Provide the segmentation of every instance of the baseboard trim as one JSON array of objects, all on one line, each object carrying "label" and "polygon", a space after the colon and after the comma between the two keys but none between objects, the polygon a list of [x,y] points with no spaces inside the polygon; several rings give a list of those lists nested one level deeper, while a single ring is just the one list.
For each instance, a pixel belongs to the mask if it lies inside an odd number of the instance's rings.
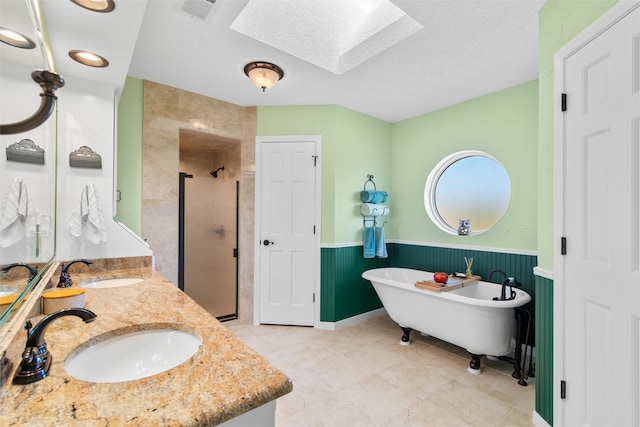
[{"label": "baseboard trim", "polygon": [[[387,244],[399,244],[415,246],[422,246],[429,247],[479,251],[501,253],[532,256],[537,256],[537,250],[531,250],[503,248],[485,247],[443,243],[427,242],[415,241],[396,239],[387,239]],[[321,243],[320,247],[324,249],[330,249],[363,246],[363,244],[360,240],[359,242],[327,243]]]},{"label": "baseboard trim", "polygon": [[319,329],[328,330],[337,330],[360,323],[373,318],[379,317],[387,313],[383,307],[378,309],[374,310],[354,316],[335,322],[329,322],[321,321],[316,324],[315,328]]},{"label": "baseboard trim", "polygon": [[534,409],[532,416],[532,421],[535,427],[551,427]]}]

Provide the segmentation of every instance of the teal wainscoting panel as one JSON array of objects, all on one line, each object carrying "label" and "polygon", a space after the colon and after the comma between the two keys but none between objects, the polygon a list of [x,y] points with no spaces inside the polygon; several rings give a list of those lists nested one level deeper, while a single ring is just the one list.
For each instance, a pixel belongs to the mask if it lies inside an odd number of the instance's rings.
[{"label": "teal wainscoting panel", "polygon": [[[509,276],[513,276],[522,284],[522,288],[533,297],[535,293],[535,285],[533,269],[537,264],[537,257],[533,255],[525,255],[475,250],[401,244],[392,244],[392,266],[397,267],[411,268],[435,272],[442,271],[450,273],[457,272],[465,273],[466,267],[464,257],[473,258],[472,272],[487,280],[492,269],[501,269]],[[499,274],[494,274],[492,281],[500,284],[505,279]]]},{"label": "teal wainscoting panel", "polygon": [[[515,277],[523,285],[523,289],[535,299],[535,284],[533,269],[537,264],[537,256],[472,250],[390,243],[387,247],[389,257],[384,259],[364,259],[362,253],[362,246],[355,246],[332,248],[321,248],[321,321],[334,322],[383,307],[370,282],[361,278],[361,273],[369,269],[393,266],[431,271],[464,272],[466,268],[464,258],[474,258],[472,272],[486,279],[492,269],[502,269],[507,275]],[[501,275],[495,274],[492,281],[501,283],[503,279]],[[533,313],[534,305],[533,301],[525,307]],[[530,342],[533,343],[533,324],[530,331]]]},{"label": "teal wainscoting panel", "polygon": [[363,246],[351,246],[350,247],[328,248],[321,248],[321,294],[320,321],[335,322],[380,308],[382,305],[370,282],[361,277],[362,272],[372,268],[389,267],[391,258],[379,258],[367,259],[363,258]]},{"label": "teal wainscoting panel", "polygon": [[549,425],[553,426],[553,314],[553,281],[549,279],[538,276],[536,276],[536,282],[535,327],[536,335],[535,339],[536,343],[536,389],[535,410]]}]

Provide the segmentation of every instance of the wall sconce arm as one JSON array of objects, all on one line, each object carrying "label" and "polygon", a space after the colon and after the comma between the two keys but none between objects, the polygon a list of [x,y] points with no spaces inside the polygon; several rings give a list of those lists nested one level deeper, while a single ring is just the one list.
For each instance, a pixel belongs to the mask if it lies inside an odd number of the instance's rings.
[{"label": "wall sconce arm", "polygon": [[0,125],[0,135],[16,134],[31,130],[39,126],[47,120],[53,111],[57,98],[55,95],[55,90],[64,86],[64,79],[54,72],[43,70],[36,70],[31,73],[32,79],[42,87],[43,91],[40,95],[42,99],[39,109],[30,117],[22,121],[9,124],[4,124]]}]

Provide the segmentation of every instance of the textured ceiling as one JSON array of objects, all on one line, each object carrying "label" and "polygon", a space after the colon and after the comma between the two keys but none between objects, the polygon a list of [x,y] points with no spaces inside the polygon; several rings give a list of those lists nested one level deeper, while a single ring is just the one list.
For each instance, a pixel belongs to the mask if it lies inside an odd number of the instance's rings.
[{"label": "textured ceiling", "polygon": [[[346,17],[364,20],[365,14],[351,9],[330,12],[315,9],[334,0],[277,0],[278,8],[293,9],[284,18],[281,9],[264,8],[265,0],[218,0],[213,4],[203,0],[116,0],[116,10],[108,14],[93,13],[78,7],[69,1],[41,0],[59,70],[67,81],[76,76],[88,80],[115,86],[117,93],[122,87],[126,75],[150,80],[239,105],[311,105],[336,104],[392,123],[413,117],[537,78],[537,13],[547,0],[391,0],[391,10],[373,8],[375,20],[353,25],[354,33],[338,38],[320,22],[327,19],[342,33],[347,28]],[[251,84],[243,72],[244,65],[255,60],[273,62],[284,69],[285,77],[278,85],[264,93]],[[88,48],[106,57],[112,65],[106,69],[89,69],[69,61],[67,50]],[[242,11],[257,8],[260,18],[247,18]],[[278,37],[288,32],[290,26],[305,35]],[[381,0],[367,0],[363,3],[381,7]],[[308,19],[303,10],[312,11],[319,19]],[[268,33],[273,38],[259,42]],[[293,37],[307,40],[289,40]]]},{"label": "textured ceiling", "polygon": [[250,0],[232,24],[231,29],[336,74],[341,74],[401,41],[423,27],[388,0],[346,0],[298,1],[268,0]]}]

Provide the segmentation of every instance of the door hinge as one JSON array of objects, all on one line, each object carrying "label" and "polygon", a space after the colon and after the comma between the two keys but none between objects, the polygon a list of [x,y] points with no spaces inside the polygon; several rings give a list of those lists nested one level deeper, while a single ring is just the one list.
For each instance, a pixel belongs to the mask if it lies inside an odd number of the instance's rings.
[{"label": "door hinge", "polygon": [[560,383],[560,395],[561,399],[566,399],[566,384],[565,380],[561,380]]},{"label": "door hinge", "polygon": [[565,236],[561,237],[561,246],[560,251],[561,249],[561,255],[566,255],[567,247],[567,240]]},{"label": "door hinge", "polygon": [[233,257],[237,258],[238,256],[238,250],[239,249],[235,248],[233,250]]},{"label": "door hinge", "polygon": [[315,293],[313,293],[312,303],[313,301],[315,304]]},{"label": "door hinge", "polygon": [[312,155],[313,160],[314,164],[314,168],[315,167],[317,166],[317,162],[318,156],[316,155]]},{"label": "door hinge", "polygon": [[566,93],[562,93],[561,96],[561,110],[562,112],[566,112],[567,110],[567,95]]},{"label": "door hinge", "polygon": [[313,229],[313,233],[315,236],[316,232],[316,227],[314,224]]}]

